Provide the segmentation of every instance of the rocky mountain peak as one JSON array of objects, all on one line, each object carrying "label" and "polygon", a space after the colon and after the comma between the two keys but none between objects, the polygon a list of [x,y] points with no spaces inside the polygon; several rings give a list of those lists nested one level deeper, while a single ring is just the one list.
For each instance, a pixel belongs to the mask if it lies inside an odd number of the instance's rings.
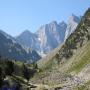
[{"label": "rocky mountain peak", "polygon": [[68,21],[69,23],[75,21],[73,22],[78,22],[76,23],[80,22],[80,17],[73,14],[69,17]]},{"label": "rocky mountain peak", "polygon": [[53,21],[49,24],[52,25],[57,25],[57,21]]},{"label": "rocky mountain peak", "polygon": [[32,33],[28,30],[26,30],[22,32],[21,35],[30,35],[34,33]]},{"label": "rocky mountain peak", "polygon": [[62,27],[67,27],[67,24],[63,21],[58,24]]},{"label": "rocky mountain peak", "polygon": [[80,21],[80,17],[78,16],[76,16],[73,14],[69,17],[67,27],[65,35],[65,41],[69,36],[70,34],[74,32],[76,28]]}]

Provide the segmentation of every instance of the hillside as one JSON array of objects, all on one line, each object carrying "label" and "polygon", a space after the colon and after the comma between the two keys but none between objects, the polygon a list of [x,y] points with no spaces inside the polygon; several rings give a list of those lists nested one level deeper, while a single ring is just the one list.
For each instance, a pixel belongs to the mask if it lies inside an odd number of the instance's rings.
[{"label": "hillside", "polygon": [[41,58],[37,52],[36,51],[29,48],[25,49],[27,48],[21,47],[23,46],[18,43],[17,42],[13,37],[4,32],[0,30],[0,55],[4,57],[6,57],[10,59],[12,59],[26,61],[28,60],[29,63],[31,60],[36,61],[40,59]]},{"label": "hillside", "polygon": [[[49,59],[47,57],[43,60],[48,59],[48,60],[44,61],[44,64],[42,60],[38,62],[38,64],[40,68],[41,69],[39,73],[36,74],[32,80],[33,83],[37,83],[45,85],[48,85],[50,90],[89,90],[90,84],[90,8],[89,8],[84,15],[81,20],[81,21],[74,32],[68,37],[63,45],[58,47],[59,48],[54,51],[54,54],[50,53],[52,54],[48,56],[49,58]],[[54,88],[58,88],[59,89],[54,89]],[[51,88],[53,89],[50,89]]]}]

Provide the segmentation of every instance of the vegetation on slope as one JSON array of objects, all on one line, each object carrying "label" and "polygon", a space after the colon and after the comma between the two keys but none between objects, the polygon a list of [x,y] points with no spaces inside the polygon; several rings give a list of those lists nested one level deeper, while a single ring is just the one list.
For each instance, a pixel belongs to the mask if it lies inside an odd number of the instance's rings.
[{"label": "vegetation on slope", "polygon": [[77,87],[76,86],[74,90],[90,90],[90,81],[87,82],[83,85]]},{"label": "vegetation on slope", "polygon": [[38,69],[37,64],[33,63],[34,64],[29,64],[18,61],[12,60],[10,60],[6,58],[4,58],[0,56],[0,89],[8,88],[9,89],[15,88],[15,90],[27,90],[25,89],[16,89],[18,86],[18,88],[22,88],[22,85],[27,88],[29,86],[30,87],[31,86],[28,82],[30,78],[32,78],[35,73],[36,73]]},{"label": "vegetation on slope", "polygon": [[85,48],[84,49],[86,50],[82,50],[86,52],[83,52],[82,57],[81,55],[78,59],[76,56],[76,60],[77,59],[79,60],[74,64],[72,65],[69,71],[71,72],[74,71],[78,73],[79,72],[88,64],[90,63],[90,42],[88,43],[87,44]]},{"label": "vegetation on slope", "polygon": [[[48,65],[51,66],[47,63],[49,63],[53,61],[54,58],[56,60],[57,58],[57,63],[59,64],[63,62],[63,59],[69,60],[74,54],[74,51],[77,50],[79,50],[77,49],[83,47],[84,44],[88,42],[89,42],[90,38],[90,24],[89,26],[90,22],[90,7],[86,12],[84,16],[82,17],[81,21],[76,29],[74,33],[72,33],[62,46],[59,51],[60,52],[56,52],[58,53],[52,58],[51,57],[52,61],[51,59],[50,62],[48,61],[45,65],[45,69],[47,65],[48,68]],[[86,48],[86,49],[90,49],[90,48]],[[87,55],[86,57],[88,58]],[[87,53],[89,53],[88,51]]]}]

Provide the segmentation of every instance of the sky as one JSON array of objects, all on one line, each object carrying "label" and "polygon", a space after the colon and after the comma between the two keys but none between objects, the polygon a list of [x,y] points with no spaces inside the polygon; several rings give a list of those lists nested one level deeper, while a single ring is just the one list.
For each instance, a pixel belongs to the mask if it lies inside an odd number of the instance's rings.
[{"label": "sky", "polygon": [[57,21],[58,23],[62,21],[68,22],[67,21],[71,14],[76,14],[74,15],[80,16],[81,14],[81,17],[90,6],[90,0],[0,0],[0,29],[13,36],[17,36],[18,35],[25,30],[28,30],[34,33],[35,32],[36,32],[38,28],[42,25],[49,23],[53,21]]}]

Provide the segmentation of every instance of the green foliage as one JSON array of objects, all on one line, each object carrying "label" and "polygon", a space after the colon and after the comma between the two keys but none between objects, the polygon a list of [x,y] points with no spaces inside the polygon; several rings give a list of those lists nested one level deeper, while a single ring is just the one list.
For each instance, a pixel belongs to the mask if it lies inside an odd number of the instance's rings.
[{"label": "green foliage", "polygon": [[52,58],[52,60],[50,60],[50,61],[46,63],[44,67],[42,67],[42,71],[44,72],[44,70],[52,70],[53,68],[53,67],[57,65],[57,59],[56,58]]},{"label": "green foliage", "polygon": [[89,41],[90,39],[90,34],[88,32],[87,37]]},{"label": "green foliage", "polygon": [[2,72],[2,68],[0,66],[0,88],[1,88],[3,83]]},{"label": "green foliage", "polygon": [[[72,55],[73,57],[73,50],[76,49],[77,49],[79,43],[80,47],[84,46],[83,45],[83,43],[86,39],[87,37],[87,40],[90,40],[90,35],[88,29],[88,28],[90,25],[88,27],[87,25],[89,22],[90,24],[90,22],[89,18],[87,18],[90,17],[90,9],[88,9],[86,13],[85,14],[85,15],[82,19],[80,23],[77,27],[75,32],[71,34],[69,38],[68,38],[63,46],[63,54],[62,52],[64,58],[65,57],[67,59],[71,57]],[[87,16],[88,16],[89,17],[85,17]],[[88,22],[86,22],[87,20]]]},{"label": "green foliage", "polygon": [[29,84],[23,79],[25,78],[18,76],[14,75],[10,78],[14,79],[14,80],[27,85]]},{"label": "green foliage", "polygon": [[61,58],[59,54],[56,54],[55,56],[57,60],[58,66],[60,64]]},{"label": "green foliage", "polygon": [[89,7],[85,14],[87,17],[90,16],[90,9]]},{"label": "green foliage", "polygon": [[28,69],[25,65],[26,64],[23,64],[22,69],[22,73],[24,78],[27,79],[28,82],[30,78],[30,73]]},{"label": "green foliage", "polygon": [[27,81],[29,81],[29,79],[33,77],[36,72],[36,69],[34,69],[38,67],[36,66],[32,69],[28,68],[24,63],[22,66],[22,73],[24,78],[28,80]]},{"label": "green foliage", "polygon": [[[7,81],[9,84],[12,83],[16,85],[19,86],[17,85],[19,81],[20,85],[21,84],[25,85],[25,87],[32,86],[27,82],[26,81],[26,80],[29,81],[29,79],[33,77],[36,72],[37,72],[38,68],[37,64],[33,64],[35,65],[31,64],[30,65],[26,63],[23,64],[23,62],[17,61],[12,61],[6,58],[0,57],[0,87],[2,87],[5,83],[3,82],[6,76],[7,78],[8,76],[8,80]],[[9,86],[10,88],[12,87],[10,86]],[[22,89],[25,90],[27,89]],[[20,74],[17,74],[18,73]],[[1,90],[1,88],[0,89]]]},{"label": "green foliage", "polygon": [[38,69],[38,67],[37,63],[33,63],[33,69]]},{"label": "green foliage", "polygon": [[72,65],[72,66],[69,71],[71,72],[74,71],[77,73],[81,71],[86,65],[90,63],[90,45],[89,47],[90,43],[87,44],[85,55],[84,53],[80,58],[75,57],[77,58],[75,59],[78,59],[78,62]]},{"label": "green foliage", "polygon": [[6,65],[4,69],[5,70],[5,74],[8,75],[12,75],[12,74],[14,71],[14,63],[12,61],[8,61],[7,59],[6,64]]},{"label": "green foliage", "polygon": [[89,86],[90,88],[90,81],[89,81],[83,85],[77,87],[73,90],[90,90]]}]

